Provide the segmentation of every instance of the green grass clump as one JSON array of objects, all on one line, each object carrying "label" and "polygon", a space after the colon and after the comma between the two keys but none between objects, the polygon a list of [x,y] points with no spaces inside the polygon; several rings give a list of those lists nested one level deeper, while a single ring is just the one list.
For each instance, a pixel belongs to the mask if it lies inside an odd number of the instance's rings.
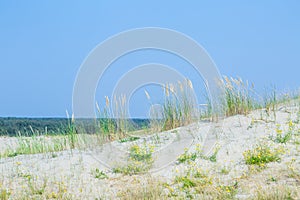
[{"label": "green grass clump", "polygon": [[221,87],[223,87],[225,91],[224,92],[225,99],[223,101],[223,107],[224,113],[226,116],[230,116],[240,114],[247,114],[252,110],[257,107],[258,107],[257,103],[255,102],[254,93],[254,87],[253,83],[251,86],[247,83],[249,82],[245,82],[240,78],[236,79],[231,77],[229,78],[225,76],[223,81],[222,79],[221,82]]},{"label": "green grass clump", "polygon": [[198,156],[197,153],[188,153],[188,151],[185,151],[183,154],[178,157],[177,161],[180,163],[184,163],[188,161],[195,161]]},{"label": "green grass clump", "polygon": [[209,158],[210,161],[213,162],[217,162],[217,155],[220,149],[220,148],[221,147],[217,146],[214,151],[214,152]]},{"label": "green grass clump", "polygon": [[131,126],[129,118],[128,120],[127,105],[127,99],[125,95],[122,95],[119,97],[114,96],[112,103],[108,97],[109,96],[105,96],[105,105],[103,109],[100,108],[98,104],[96,104],[96,106],[98,113],[98,125],[100,133],[101,136],[105,139],[107,139],[111,141],[117,139],[121,139],[125,137],[128,132],[132,127]]},{"label": "green grass clump", "polygon": [[151,167],[154,161],[152,156],[153,150],[154,152],[153,146],[149,146],[145,145],[142,146],[134,145],[130,147],[129,154],[128,162],[126,166],[117,167],[113,169],[114,174],[115,173],[121,173],[126,175],[130,175],[147,172]]},{"label": "green grass clump", "polygon": [[140,137],[132,136],[130,137],[124,138],[119,140],[120,143],[123,143],[135,141],[139,139],[140,139]]},{"label": "green grass clump", "polygon": [[270,91],[272,92],[265,92],[264,99],[264,108],[265,108],[268,115],[270,115],[271,112],[273,112],[275,117],[276,117],[275,113],[277,106],[279,102],[278,95],[277,95],[275,86],[272,87],[272,88],[267,91],[271,90]]},{"label": "green grass clump", "polygon": [[8,200],[11,195],[10,189],[9,191],[8,189],[4,187],[2,182],[0,182],[0,200]]},{"label": "green grass clump", "polygon": [[164,87],[164,98],[162,116],[163,125],[162,130],[170,130],[178,127],[187,125],[191,123],[200,118],[199,113],[198,107],[197,107],[194,95],[194,91],[192,83],[188,78],[183,82],[179,82],[176,84],[166,84]]},{"label": "green grass clump", "polygon": [[8,200],[11,194],[8,190],[5,189],[1,189],[0,192],[0,199],[3,200]]},{"label": "green grass clump", "polygon": [[107,179],[108,177],[106,173],[102,171],[97,168],[92,172],[92,173],[95,178],[98,179]]},{"label": "green grass clump", "polygon": [[184,149],[184,153],[177,158],[177,162],[180,164],[181,163],[186,163],[186,162],[190,163],[196,160],[197,158],[202,156],[202,151],[199,144],[196,144],[196,148],[194,152],[189,152],[189,149],[187,148]]},{"label": "green grass clump", "polygon": [[69,143],[69,139],[68,137],[58,138],[53,137],[51,142],[50,139],[45,136],[37,136],[27,137],[19,136],[18,139],[16,148],[6,149],[0,156],[1,157],[14,157],[20,155],[36,154],[41,153],[56,152],[64,150],[70,147],[72,146],[67,147],[66,144],[71,144]]},{"label": "green grass clump", "polygon": [[254,149],[245,151],[243,154],[246,164],[251,165],[258,165],[263,167],[266,164],[272,162],[276,162],[280,161],[280,156],[283,152],[283,150],[282,148],[278,148],[276,149],[267,144],[258,144]]},{"label": "green grass clump", "polygon": [[130,159],[134,160],[135,161],[140,161],[151,162],[152,160],[152,156],[153,150],[154,150],[152,146],[145,146],[147,145],[141,146],[143,147],[136,145],[132,145],[130,149]]}]

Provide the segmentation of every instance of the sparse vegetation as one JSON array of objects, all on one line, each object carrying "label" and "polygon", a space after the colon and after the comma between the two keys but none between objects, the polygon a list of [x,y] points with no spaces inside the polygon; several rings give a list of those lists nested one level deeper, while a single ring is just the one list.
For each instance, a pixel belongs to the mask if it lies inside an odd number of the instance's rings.
[{"label": "sparse vegetation", "polygon": [[106,173],[102,171],[97,168],[92,172],[92,173],[95,178],[98,179],[107,179],[108,177]]},{"label": "sparse vegetation", "polygon": [[[163,89],[164,89],[164,97],[162,113],[162,119],[158,121],[154,121],[157,127],[157,122],[162,122],[162,130],[170,130],[182,126],[187,125],[191,123],[200,118],[199,113],[198,106],[196,105],[193,86],[191,80],[187,79],[183,82],[179,82],[176,84],[166,84]],[[146,93],[147,98],[150,100],[150,94]]]},{"label": "sparse vegetation", "polygon": [[143,146],[134,145],[130,147],[129,154],[128,162],[126,166],[117,167],[113,169],[114,174],[115,173],[121,173],[126,175],[130,175],[147,172],[151,167],[154,161],[152,156],[153,150],[153,146],[144,144]]},{"label": "sparse vegetation", "polygon": [[224,87],[225,91],[225,96],[223,102],[223,104],[224,112],[226,116],[230,116],[238,114],[247,114],[252,110],[259,107],[259,102],[255,101],[254,90],[254,84],[249,85],[248,81],[244,82],[241,78],[237,78],[237,79],[231,77],[229,78],[225,76],[223,80],[221,80],[221,86]]},{"label": "sparse vegetation", "polygon": [[[106,198],[137,199],[235,199],[242,194],[241,198],[258,199],[298,199],[300,195],[298,191],[300,177],[298,168],[299,148],[299,125],[300,113],[299,108],[295,111],[288,108],[283,109],[283,113],[287,116],[287,123],[277,116],[279,104],[287,102],[293,105],[293,100],[286,96],[283,102],[274,90],[261,101],[255,97],[254,87],[241,79],[229,78],[225,77],[222,83],[225,88],[225,95],[223,107],[226,116],[240,115],[252,115],[252,109],[264,108],[260,110],[254,110],[268,119],[272,119],[271,112],[275,113],[272,120],[257,120],[252,116],[245,116],[252,122],[246,131],[259,135],[261,130],[256,128],[266,126],[266,135],[270,136],[249,150],[241,151],[239,161],[226,161],[221,157],[226,155],[221,146],[217,145],[211,156],[204,156],[199,145],[193,144],[193,148],[187,149],[177,159],[176,171],[160,180],[148,173],[156,159],[153,155],[154,149],[164,143],[165,138],[159,135],[161,130],[168,130],[187,125],[201,118],[200,113],[192,98],[193,92],[193,85],[189,79],[182,83],[164,85],[164,99],[162,113],[156,115],[163,117],[153,119],[151,127],[145,122],[147,131],[131,132],[138,130],[127,120],[127,114],[123,109],[126,105],[126,97],[116,98],[111,103],[107,96],[104,109],[97,107],[99,114],[97,121],[97,132],[90,134],[81,133],[73,116],[68,117],[65,133],[60,135],[41,134],[37,131],[31,130],[31,134],[25,136],[20,134],[12,145],[0,152],[0,159],[14,160],[16,156],[32,154],[49,153],[49,163],[62,157],[57,152],[67,150],[85,150],[96,149],[105,142],[116,141],[113,145],[121,145],[128,149],[128,160],[113,169],[113,172],[100,170],[94,166],[89,168],[78,161],[71,165],[68,176],[55,177],[57,173],[46,177],[39,176],[23,168],[23,164],[17,160],[13,169],[13,180],[1,174],[0,180],[5,178],[6,182],[0,181],[0,199],[81,199],[94,192],[92,198],[99,199]],[[285,166],[283,175],[266,173],[270,165]],[[90,181],[100,182],[111,193],[107,194],[90,187]],[[142,135],[153,131],[157,131],[156,135],[151,139],[153,143],[147,144],[148,137],[141,146]],[[257,178],[266,182],[266,186],[254,187]],[[88,168],[86,180],[77,175]],[[211,117],[209,105],[205,113],[206,118]],[[181,130],[180,128],[169,132],[179,134]],[[254,191],[250,196],[244,189]],[[253,174],[251,168],[260,169]],[[239,173],[243,174],[249,172],[248,175],[234,175]],[[282,182],[286,183],[286,187],[281,187]],[[208,170],[203,170],[200,166],[204,166]],[[82,171],[74,170],[77,166]],[[146,93],[148,100],[152,98]],[[293,182],[288,184],[287,178]],[[239,121],[239,127],[244,125]],[[227,152],[226,156],[232,156]],[[290,155],[296,157],[290,159]],[[53,171],[58,172],[59,168]],[[238,170],[247,170],[242,172]]]},{"label": "sparse vegetation", "polygon": [[299,197],[299,189],[298,191],[297,187],[290,187],[282,185],[277,185],[279,186],[267,187],[264,188],[261,186],[255,191],[253,200],[281,200],[285,199],[289,200],[298,199]]},{"label": "sparse vegetation", "polygon": [[270,145],[271,144],[262,143],[260,144],[258,144],[254,149],[250,150],[248,150],[243,153],[246,164],[251,165],[258,165],[264,167],[266,163],[280,161],[280,156],[283,152],[283,149],[281,148],[275,148]]},{"label": "sparse vegetation", "polygon": [[291,139],[294,132],[294,125],[292,121],[289,121],[288,126],[289,126],[287,131],[282,130],[281,125],[279,124],[276,125],[276,134],[275,138],[271,138],[274,139],[272,140],[278,143],[283,143],[285,144]]},{"label": "sparse vegetation", "polygon": [[11,194],[11,193],[8,189],[4,188],[2,183],[0,181],[0,199],[3,200],[8,200]]},{"label": "sparse vegetation", "polygon": [[220,149],[220,146],[218,145],[217,144],[212,155],[208,156],[202,155],[200,152],[200,157],[203,159],[210,160],[212,162],[217,162],[217,155]]},{"label": "sparse vegetation", "polygon": [[142,183],[141,185],[139,180],[138,183],[132,183],[131,185],[124,188],[117,194],[117,198],[118,197],[125,200],[138,199],[160,199],[164,200],[165,199],[169,199],[163,190],[164,189],[163,184],[159,181],[152,178],[147,177],[143,177],[143,185]]},{"label": "sparse vegetation", "polygon": [[232,199],[236,193],[238,187],[237,182],[231,185],[222,185],[214,183],[214,178],[206,174],[202,169],[192,166],[187,169],[187,170],[183,175],[179,175],[175,177],[174,181],[170,184],[165,184],[165,187],[168,189],[169,197],[172,198],[199,199]]},{"label": "sparse vegetation", "polygon": [[135,136],[131,136],[131,137],[124,138],[119,140],[120,143],[130,142],[135,141],[141,138]]},{"label": "sparse vegetation", "polygon": [[194,153],[190,153],[189,154],[188,149],[185,149],[184,153],[178,157],[177,161],[179,162],[177,163],[184,163],[188,161],[195,161],[198,156],[198,155],[195,151]]}]

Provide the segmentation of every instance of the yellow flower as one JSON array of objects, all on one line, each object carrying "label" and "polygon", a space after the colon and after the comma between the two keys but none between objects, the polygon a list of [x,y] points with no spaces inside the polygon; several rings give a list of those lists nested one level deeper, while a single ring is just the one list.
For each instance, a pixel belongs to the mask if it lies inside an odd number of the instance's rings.
[{"label": "yellow flower", "polygon": [[277,134],[280,134],[278,135],[282,134],[283,131],[280,129],[276,129]]},{"label": "yellow flower", "polygon": [[289,122],[289,127],[292,127],[293,125],[293,121],[291,119]]}]

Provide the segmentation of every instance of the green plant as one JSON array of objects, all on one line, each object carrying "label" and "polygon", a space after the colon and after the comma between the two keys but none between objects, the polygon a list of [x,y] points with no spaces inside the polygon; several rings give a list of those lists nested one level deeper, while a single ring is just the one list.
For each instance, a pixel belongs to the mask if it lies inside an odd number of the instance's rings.
[{"label": "green plant", "polygon": [[[274,121],[276,121],[276,112],[277,106],[279,101],[277,95],[276,88],[274,85],[271,89],[267,89],[264,96],[264,107],[267,115],[270,116],[271,112],[273,113]],[[269,92],[270,91],[272,92]]]},{"label": "green plant", "polygon": [[200,147],[200,144],[196,144],[196,147],[194,152],[189,152],[189,149],[187,148],[184,149],[184,153],[177,158],[177,161],[179,164],[182,163],[195,161],[198,157],[201,157],[202,151]]},{"label": "green plant", "polygon": [[282,148],[272,148],[270,145],[266,144],[258,144],[254,149],[245,151],[243,154],[246,164],[251,165],[258,165],[263,167],[267,163],[271,162],[280,161],[280,154],[284,152],[283,151]]},{"label": "green plant", "polygon": [[217,145],[214,150],[214,153],[210,156],[206,156],[201,154],[200,157],[206,160],[210,160],[212,162],[217,162],[217,155],[220,149],[220,147],[221,146]]},{"label": "green plant", "polygon": [[230,173],[230,169],[227,167],[223,167],[222,169],[221,167],[220,173],[226,175],[228,175]]},{"label": "green plant", "polygon": [[70,117],[67,111],[66,111],[68,122],[68,127],[66,135],[68,136],[71,147],[71,149],[74,149],[75,147],[75,145],[77,141],[76,132],[76,128],[74,115],[73,113],[71,119]]},{"label": "green plant", "polygon": [[300,122],[300,108],[298,108],[297,117],[297,119],[295,121],[296,124],[299,124]]},{"label": "green plant", "polygon": [[112,115],[110,107],[110,102],[108,97],[106,96],[105,95],[105,100],[106,102],[105,107],[101,110],[97,102],[96,105],[98,112],[98,124],[100,131],[101,136],[105,139],[108,138],[108,139],[112,139],[114,134],[116,133],[116,126],[115,122],[112,118]]},{"label": "green plant", "polygon": [[292,121],[289,121],[289,127],[287,132],[286,133],[282,133],[285,131],[282,130],[280,125],[278,123],[276,126],[276,134],[275,138],[273,138],[274,141],[278,143],[284,143],[284,144],[288,142],[292,137],[294,130],[294,125]]},{"label": "green plant", "polygon": [[235,195],[236,195],[238,190],[237,191],[238,187],[238,182],[233,183],[235,184],[229,185],[219,185],[217,189],[217,190],[222,191],[220,192],[224,194],[222,195],[224,199],[233,199]]},{"label": "green plant", "polygon": [[1,179],[0,184],[0,200],[8,200],[11,194],[10,190],[5,187],[4,188],[3,182]]},{"label": "green plant", "polygon": [[108,177],[106,173],[102,171],[97,168],[92,172],[92,173],[95,178],[100,179],[107,179]]},{"label": "green plant", "polygon": [[116,123],[117,132],[121,138],[125,136],[129,129],[129,125],[127,109],[127,97],[124,95],[119,96],[121,97],[114,97],[114,112]]},{"label": "green plant", "polygon": [[237,79],[231,77],[229,78],[225,76],[224,75],[224,79],[221,80],[221,86],[219,87],[223,87],[225,91],[224,92],[225,98],[223,101],[223,109],[226,116],[230,116],[238,114],[247,114],[253,109],[258,107],[258,104],[255,104],[255,99],[254,101],[253,93],[254,85],[249,86],[248,81],[245,84],[244,82],[241,78],[237,78]]},{"label": "green plant", "polygon": [[196,186],[197,184],[197,180],[195,179],[193,179],[187,176],[177,176],[175,179],[175,183],[180,183],[182,188],[184,189],[188,188],[192,188]]},{"label": "green plant", "polygon": [[293,157],[291,161],[287,163],[288,175],[290,178],[294,178],[298,183],[300,180],[300,170],[297,169],[296,164],[296,159],[294,158]]},{"label": "green plant", "polygon": [[153,146],[147,146],[145,143],[143,146],[133,145],[130,147],[129,151],[129,155],[128,162],[126,166],[117,167],[113,169],[114,174],[115,173],[121,173],[126,175],[130,175],[134,174],[147,172],[151,167],[154,161],[152,155],[154,148]]},{"label": "green plant", "polygon": [[188,161],[195,161],[198,156],[197,153],[190,153],[189,154],[188,149],[185,149],[184,153],[177,158],[178,163],[184,163]]},{"label": "green plant", "polygon": [[125,138],[128,133],[136,131],[138,129],[133,122],[132,124],[131,121],[128,116],[127,109],[126,111],[127,105],[127,98],[124,94],[120,96],[114,96],[112,101],[107,97],[109,96],[105,96],[105,105],[103,109],[101,109],[97,102],[96,107],[98,112],[97,118],[98,116],[97,125],[99,131],[101,132],[98,134],[102,139],[111,141],[115,140],[119,140]]},{"label": "green plant", "polygon": [[15,148],[6,149],[0,156],[1,157],[14,157],[20,155],[34,154],[51,152],[55,152],[64,150],[69,148],[69,137],[67,136],[61,136],[61,138],[55,137],[54,136],[50,138],[51,137],[33,135],[32,137],[28,137],[20,136],[18,137],[17,144]]},{"label": "green plant", "polygon": [[0,187],[0,199],[3,200],[8,200],[11,194],[11,192],[9,190],[5,189],[4,189]]},{"label": "green plant", "polygon": [[233,199],[237,192],[238,186],[238,182],[235,182],[231,185],[221,185],[214,182],[214,178],[210,176],[200,168],[193,166],[189,166],[187,170],[182,175],[176,176],[172,182],[163,184],[167,191],[170,198],[181,199]]},{"label": "green plant", "polygon": [[31,194],[36,195],[43,195],[45,191],[45,189],[47,185],[47,179],[44,179],[43,183],[41,184],[34,181],[37,181],[33,179],[35,178],[28,177],[27,180],[28,178],[28,186],[31,192]]},{"label": "green plant", "polygon": [[195,97],[193,95],[194,92],[192,83],[188,78],[183,82],[179,82],[176,84],[166,84],[164,87],[164,98],[162,114],[163,126],[163,130],[168,130],[176,128],[180,126],[188,125],[200,117],[198,108],[195,101]]},{"label": "green plant", "polygon": [[124,138],[119,140],[120,143],[130,142],[135,141],[139,139],[140,139],[140,137],[132,136],[130,137]]},{"label": "green plant", "polygon": [[300,195],[299,190],[296,186],[296,188],[288,186],[282,185],[274,185],[276,186],[265,187],[261,187],[261,186],[253,192],[253,200],[280,200],[284,199],[289,200],[299,199]]},{"label": "green plant", "polygon": [[276,177],[272,176],[266,180],[269,182],[277,182],[278,181]]}]

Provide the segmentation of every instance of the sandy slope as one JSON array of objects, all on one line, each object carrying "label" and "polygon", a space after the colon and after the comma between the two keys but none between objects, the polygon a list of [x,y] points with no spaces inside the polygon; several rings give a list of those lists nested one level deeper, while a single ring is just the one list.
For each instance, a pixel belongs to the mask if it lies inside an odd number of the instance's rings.
[{"label": "sandy slope", "polygon": [[[255,111],[247,116],[234,116],[221,120],[217,123],[199,122],[186,127],[182,127],[174,130],[152,135],[133,142],[121,143],[117,141],[110,143],[96,149],[67,151],[55,153],[31,155],[21,155],[16,157],[0,159],[0,188],[10,190],[12,200],[23,196],[32,195],[31,186],[39,188],[46,182],[44,197],[54,198],[62,188],[64,196],[69,196],[73,199],[87,199],[104,198],[113,199],[119,197],[123,190],[137,183],[142,184],[151,177],[166,182],[171,182],[176,175],[183,173],[189,167],[188,163],[180,164],[176,161],[177,157],[183,153],[186,147],[192,153],[197,147],[202,146],[203,157],[198,157],[195,162],[198,168],[213,176],[220,183],[226,185],[238,180],[239,185],[236,199],[248,199],[253,197],[257,188],[275,185],[285,185],[293,188],[300,189],[299,177],[292,177],[289,170],[292,166],[295,171],[300,174],[300,159],[299,130],[299,124],[295,123],[295,129],[298,135],[294,137],[286,144],[278,144],[271,141],[270,136],[276,134],[277,124],[281,124],[283,130],[289,129],[287,124],[290,120],[297,121],[299,107],[292,105],[286,107],[281,107],[276,113],[276,123],[273,115],[268,116],[265,111]],[[134,144],[141,145],[145,144],[154,146],[154,164],[149,173],[139,175],[127,176],[116,174],[111,171],[114,167],[126,164],[129,148]],[[244,162],[243,152],[254,147],[260,141],[283,147],[286,151],[281,157],[281,161],[267,164],[266,168],[257,172],[252,172]],[[0,151],[16,144],[16,138],[0,138]],[[101,179],[95,178],[95,169],[103,170],[107,175],[108,179]],[[219,149],[215,163],[205,158],[210,156],[217,146]],[[217,139],[211,137],[214,133]],[[222,173],[223,168],[228,172]]]}]

